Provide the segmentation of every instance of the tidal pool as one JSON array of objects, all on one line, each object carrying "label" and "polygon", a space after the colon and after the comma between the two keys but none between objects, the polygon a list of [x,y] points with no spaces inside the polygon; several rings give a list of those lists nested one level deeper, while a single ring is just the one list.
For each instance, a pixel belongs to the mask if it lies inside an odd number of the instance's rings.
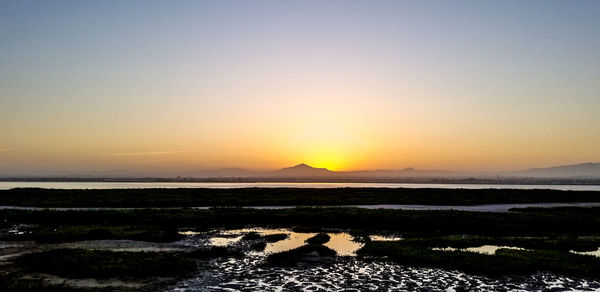
[{"label": "tidal pool", "polygon": [[[285,251],[297,248],[306,244],[306,240],[316,235],[318,233],[305,233],[297,232],[287,229],[255,228],[246,228],[242,229],[227,230],[205,233],[185,231],[179,233],[190,236],[188,239],[184,240],[182,244],[189,246],[193,246],[194,237],[197,237],[196,247],[209,246],[231,246],[239,243],[244,235],[252,232],[257,233],[262,236],[276,234],[286,234],[287,238],[279,241],[267,243],[263,253],[267,254]],[[361,248],[364,244],[354,241],[353,237],[349,234],[344,232],[327,232],[331,239],[324,245],[336,251],[339,256],[353,256],[357,250]]]},{"label": "tidal pool", "polygon": [[354,241],[352,236],[347,233],[329,233],[330,240],[326,243],[324,245],[336,251],[339,256],[355,256],[357,250],[361,248],[364,244]]},{"label": "tidal pool", "polygon": [[[363,243],[354,241],[352,236],[343,232],[327,232],[331,239],[325,245],[334,250],[341,256],[326,264],[306,265],[295,267],[276,267],[265,265],[265,259],[268,254],[292,249],[304,245],[306,240],[317,233],[300,233],[287,229],[248,228],[232,230],[215,230],[208,232],[181,232],[189,236],[176,244],[191,247],[206,247],[218,245],[244,246],[243,235],[253,232],[263,235],[283,233],[289,235],[286,239],[271,243],[261,252],[247,252],[244,258],[223,258],[211,260],[194,276],[169,287],[170,291],[362,291],[366,290],[377,291],[399,290],[404,291],[483,291],[538,291],[543,290],[562,291],[566,290],[579,291],[600,291],[600,283],[597,279],[566,277],[548,273],[540,273],[524,276],[508,276],[496,278],[466,274],[460,271],[406,266],[383,259],[372,259],[353,256]],[[486,245],[462,250],[490,254],[494,254],[498,248],[520,248],[503,246]],[[400,237],[376,235],[370,239],[385,240],[401,240]]]}]

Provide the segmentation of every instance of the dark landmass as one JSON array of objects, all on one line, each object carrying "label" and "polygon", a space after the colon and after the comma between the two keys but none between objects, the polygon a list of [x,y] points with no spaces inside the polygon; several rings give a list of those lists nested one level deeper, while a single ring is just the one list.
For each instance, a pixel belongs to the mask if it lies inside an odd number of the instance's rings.
[{"label": "dark landmass", "polygon": [[160,276],[169,277],[182,276],[196,269],[196,264],[187,258],[177,254],[171,253],[122,252],[117,252],[101,250],[73,249],[56,249],[48,251],[23,255],[16,260],[16,265],[28,270],[68,277],[79,278],[146,277]]},{"label": "dark landmass", "polygon": [[413,183],[436,184],[489,184],[512,185],[600,185],[600,178],[596,177],[537,177],[503,176],[504,177],[492,176],[483,176],[433,177],[414,177],[410,176],[402,177],[299,177],[132,177],[128,178],[124,177],[86,177],[71,176],[67,177],[0,177],[0,181],[13,182],[124,182],[174,182],[225,183]]},{"label": "dark landmass", "polygon": [[47,176],[6,175],[0,177],[0,181],[83,182],[247,182],[307,182],[342,183],[346,182],[363,183],[437,183],[460,184],[537,184],[600,185],[600,163],[585,163],[544,168],[535,168],[517,171],[477,172],[457,172],[433,170],[418,170],[411,167],[399,170],[332,171],[324,168],[314,168],[304,163],[274,171],[255,171],[238,168],[229,168],[180,173],[176,175],[148,175],[131,173],[121,170],[112,174],[104,172],[93,172],[88,174],[74,175]]},{"label": "dark landmass", "polygon": [[500,249],[494,255],[490,255],[461,251],[446,251],[434,250],[418,245],[408,244],[401,242],[378,242],[369,242],[357,252],[362,255],[383,257],[409,265],[456,269],[470,273],[494,276],[504,275],[527,274],[542,270],[565,275],[586,276],[600,277],[600,258],[574,254],[568,252],[552,250],[522,250]]},{"label": "dark landmass", "polygon": [[[178,280],[191,276],[192,273],[205,268],[201,261],[222,257],[231,258],[239,258],[245,255],[238,250],[225,247],[215,247],[208,249],[200,249],[190,252],[132,252],[85,249],[59,248],[25,254],[19,257],[0,274],[0,288],[4,291],[144,291],[164,290],[167,286],[173,284]],[[61,277],[59,282],[68,279],[75,279],[90,280],[103,279],[108,282],[116,280],[127,281],[135,287],[125,287],[117,285],[104,286],[100,285],[95,286],[93,282],[87,287],[77,288],[62,284],[49,283],[44,280],[44,276],[49,274],[53,277]]]},{"label": "dark landmass", "polygon": [[[267,255],[264,264],[275,266],[322,265],[338,259],[334,251],[322,245],[329,240],[328,232],[346,231],[365,246],[357,252],[363,261],[391,260],[408,265],[462,270],[468,273],[495,276],[519,274],[526,275],[539,271],[549,271],[557,274],[600,279],[600,259],[586,255],[574,254],[569,251],[594,251],[600,247],[600,207],[515,208],[507,212],[430,211],[348,208],[326,208],[331,205],[366,204],[411,204],[466,205],[500,203],[579,202],[600,202],[600,192],[524,190],[396,189],[345,188],[333,189],[248,188],[243,189],[134,189],[112,190],[63,190],[19,189],[0,191],[1,205],[60,207],[182,207],[177,208],[120,209],[104,210],[0,210],[0,240],[8,243],[33,242],[33,251],[4,262],[5,270],[0,275],[0,288],[4,290],[40,291],[73,290],[73,286],[57,285],[41,281],[39,277],[94,278],[116,278],[139,284],[148,281],[153,284],[139,286],[147,290],[157,289],[188,273],[210,268],[205,262],[218,257],[237,258],[247,257],[247,252],[264,250],[267,243],[287,239],[287,234],[262,235],[250,232],[243,235],[241,241],[245,248],[214,247],[188,251],[124,252],[84,249],[56,249],[57,244],[90,240],[133,240],[159,244],[181,240],[184,236],[180,231],[212,232],[219,229],[254,227],[290,228],[296,231],[318,233],[298,249]],[[449,247],[460,248],[483,246],[491,245],[520,247],[528,250],[500,249],[493,255],[431,249]],[[322,207],[303,207],[288,209],[251,209],[239,207],[250,205],[317,205]],[[390,234],[401,236],[404,240],[392,242],[371,241],[372,234]],[[185,206],[229,206],[204,209],[185,208]],[[91,290],[112,290],[113,286]],[[35,251],[35,245],[44,246]]]},{"label": "dark landmass", "polygon": [[426,205],[474,205],[507,203],[600,202],[600,191],[523,190],[517,189],[422,189],[400,188],[325,188],[321,189],[305,188],[261,188],[215,189],[192,188],[186,189],[129,189],[73,190],[22,188],[23,189],[0,190],[0,205],[7,206],[46,207],[155,207],[159,208],[174,207],[192,207],[211,206],[215,207],[268,206],[324,206],[347,205],[413,204]]},{"label": "dark landmass", "polygon": [[231,258],[240,258],[244,256],[244,253],[240,250],[228,247],[219,246],[215,246],[207,249],[198,249],[188,253],[182,254],[189,258],[202,259],[204,260],[222,257]]},{"label": "dark landmass", "polygon": [[28,235],[20,237],[20,239],[32,240],[39,243],[51,243],[70,242],[86,240],[136,240],[154,242],[173,242],[184,237],[179,234],[175,228],[162,226],[134,225],[102,225],[103,221],[97,221],[91,225],[66,224],[54,225],[43,224],[34,227]]},{"label": "dark landmass", "polygon": [[[417,237],[412,237],[409,233],[402,240],[395,243],[405,246],[413,246],[425,248],[461,248],[476,247],[486,245],[508,246],[536,250],[555,250],[565,252],[573,250],[582,252],[589,251],[596,251],[600,246],[600,236],[586,236],[556,235],[536,237],[506,236],[496,236],[464,235],[466,234],[440,236],[432,235],[423,237],[423,235],[417,235]],[[365,242],[371,241],[359,232],[354,236],[363,237]]]},{"label": "dark landmass", "polygon": [[[449,211],[374,210],[353,208],[303,208],[279,210],[258,210],[231,208],[218,208],[207,210],[179,209],[163,210],[97,211],[42,211],[0,210],[0,217],[5,228],[18,224],[34,225],[29,232],[22,234],[6,234],[1,240],[39,240],[43,242],[97,239],[132,239],[162,242],[175,239],[177,229],[182,228],[204,231],[216,228],[240,228],[250,226],[264,226],[288,228],[303,226],[325,228],[335,228],[360,231],[391,231],[398,232],[410,237],[421,236],[464,234],[492,236],[591,236],[600,235],[600,208],[575,208],[557,211],[551,209],[535,211],[498,213]],[[151,230],[165,231],[151,234]],[[139,228],[139,233],[131,232]]]},{"label": "dark landmass", "polygon": [[275,266],[296,266],[302,263],[309,263],[313,264],[318,263],[322,264],[328,257],[332,257],[336,255],[335,251],[320,244],[309,244],[287,251],[272,254],[268,256],[266,260],[267,264]]},{"label": "dark landmass", "polygon": [[326,243],[330,240],[330,236],[326,233],[319,233],[314,236],[306,240],[306,243],[311,244],[322,244]]}]

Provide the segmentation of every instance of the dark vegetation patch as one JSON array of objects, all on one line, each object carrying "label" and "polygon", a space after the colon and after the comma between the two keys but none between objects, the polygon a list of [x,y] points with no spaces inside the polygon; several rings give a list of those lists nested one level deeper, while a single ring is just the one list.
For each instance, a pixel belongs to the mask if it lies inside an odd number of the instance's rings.
[{"label": "dark vegetation patch", "polygon": [[244,256],[244,253],[238,249],[230,247],[225,247],[213,246],[213,247],[202,249],[198,249],[184,254],[184,256],[197,259],[203,259],[203,260],[223,257],[230,258],[240,258]]},{"label": "dark vegetation patch", "polygon": [[[171,242],[183,238],[176,230],[185,227],[201,230],[263,226],[292,228],[297,232],[321,232],[308,240],[309,244],[293,250],[269,255],[266,262],[271,265],[292,266],[304,263],[323,263],[336,253],[322,244],[330,239],[323,231],[331,229],[346,229],[367,244],[357,253],[364,256],[384,257],[404,264],[462,270],[471,273],[491,275],[526,274],[542,270],[568,275],[600,277],[600,258],[571,254],[568,250],[589,251],[600,247],[600,208],[526,208],[504,213],[469,212],[461,211],[375,210],[355,208],[308,208],[261,210],[230,207],[204,210],[192,209],[158,209],[79,211],[51,211],[0,210],[0,224],[4,228],[19,224],[34,224],[27,234],[7,236],[12,240],[32,240],[49,243],[99,239],[125,239],[160,242]],[[530,190],[435,190],[391,189],[271,189],[214,190],[210,189],[150,190],[57,190],[19,189],[0,192],[0,205],[45,206],[67,207],[72,206],[195,206],[294,205],[383,204],[418,204],[463,205],[497,203],[563,202],[600,201],[600,192],[573,192]],[[243,257],[243,251],[230,247],[213,247],[185,253],[118,252],[74,249],[60,249],[21,256],[14,261],[26,271],[76,278],[141,277],[178,277],[196,269],[196,261],[224,257]],[[432,251],[430,247],[473,247],[487,244],[523,247],[531,250],[525,251],[501,249],[494,256],[460,251]],[[0,287],[10,287],[5,291],[22,290],[51,290],[57,288],[32,281],[12,281],[9,276],[1,275]],[[243,238],[252,250],[264,250],[266,244],[287,238],[286,234],[262,235],[248,232]],[[368,235],[381,232],[402,234],[404,240],[396,242],[371,242]]]},{"label": "dark vegetation patch", "polygon": [[242,237],[242,241],[249,241],[251,242],[249,246],[251,250],[258,251],[263,251],[266,247],[267,243],[272,243],[283,240],[288,238],[288,234],[283,233],[271,234],[261,235],[257,232],[249,232]]},{"label": "dark vegetation patch", "polygon": [[23,279],[20,275],[16,274],[0,274],[0,291],[33,291],[37,292],[72,291],[82,292],[83,291],[112,291],[115,289],[109,288],[104,289],[100,288],[93,289],[75,288],[64,285],[46,283],[40,279]]},{"label": "dark vegetation patch", "polygon": [[106,240],[111,239],[115,240],[120,239],[134,240],[154,242],[174,242],[184,237],[180,235],[175,228],[160,226],[150,226],[128,225],[124,226],[104,225],[40,225],[21,235],[17,235],[7,238],[9,240],[33,240],[40,243],[53,243],[70,242],[86,240]]},{"label": "dark vegetation patch", "polygon": [[250,232],[246,234],[242,237],[243,242],[244,241],[259,241],[257,240],[263,241],[267,243],[271,243],[283,240],[287,238],[288,238],[288,234],[283,233],[271,234],[261,235],[257,232]]},{"label": "dark vegetation patch", "polygon": [[254,242],[250,245],[250,249],[256,251],[264,251],[264,250],[266,247],[267,243],[264,241],[256,241],[258,242]]},{"label": "dark vegetation patch", "polygon": [[600,247],[600,237],[555,236],[551,237],[497,237],[483,236],[461,235],[459,236],[423,237],[419,237],[413,238],[409,237],[405,237],[397,244],[404,245],[418,246],[425,247],[438,247],[442,248],[447,247],[461,248],[476,247],[484,245],[510,246],[519,247],[527,249],[567,251],[573,250],[578,251],[593,251]]},{"label": "dark vegetation patch", "polygon": [[276,234],[271,234],[265,235],[261,238],[266,242],[271,243],[276,242],[287,239],[288,238],[288,234],[282,233],[278,233]]},{"label": "dark vegetation patch", "polygon": [[173,253],[143,252],[117,252],[101,250],[73,249],[55,249],[37,253],[26,254],[16,259],[15,264],[24,269],[31,272],[47,273],[59,276],[73,278],[125,278],[170,277],[179,277],[196,270],[197,266],[194,261],[180,255]]},{"label": "dark vegetation patch", "polygon": [[18,188],[9,190],[0,190],[0,205],[13,206],[58,207],[183,207],[206,206],[295,206],[322,205],[404,204],[454,205],[469,205],[511,203],[572,202],[600,202],[600,192],[594,191],[525,190],[511,189],[422,189],[400,188],[333,188],[329,189],[301,188],[255,188],[221,189],[192,188],[186,189],[114,189],[80,190],[25,188]]},{"label": "dark vegetation patch", "polygon": [[274,227],[317,226],[314,230],[330,228],[365,230],[384,230],[417,236],[465,234],[492,236],[517,236],[600,235],[600,208],[573,208],[567,209],[504,213],[471,212],[459,211],[374,210],[355,208],[303,208],[279,210],[258,210],[239,208],[217,208],[208,210],[186,209],[163,209],[84,211],[42,211],[0,210],[0,219],[11,224],[42,224],[46,226],[75,225],[88,225],[100,230],[104,226],[119,226],[125,222],[143,230],[165,230],[164,239],[153,239],[164,241],[176,238],[175,229],[184,226],[195,226],[198,230],[218,228],[240,228],[248,226],[270,226]]},{"label": "dark vegetation patch", "polygon": [[326,243],[330,240],[330,236],[328,234],[324,233],[319,233],[314,236],[307,239],[306,242],[306,243],[311,244],[322,244]]},{"label": "dark vegetation patch", "polygon": [[357,252],[359,255],[385,257],[396,262],[414,266],[423,266],[450,269],[458,269],[470,273],[494,276],[517,274],[529,274],[539,271],[550,271],[558,274],[580,276],[591,276],[596,277],[600,276],[600,259],[592,256],[577,255],[568,252],[552,250],[538,250],[530,251],[503,249],[498,250],[495,255],[489,255],[460,251],[436,251],[423,246],[409,245],[397,242],[369,242]]},{"label": "dark vegetation patch", "polygon": [[242,237],[242,240],[248,241],[257,240],[261,239],[263,237],[257,232],[250,232],[246,234]]},{"label": "dark vegetation patch", "polygon": [[326,247],[322,245],[316,244],[308,244],[291,250],[272,254],[267,257],[266,261],[268,265],[277,266],[296,266],[301,263],[322,263],[324,259],[328,257],[332,257],[336,255],[335,251]]}]

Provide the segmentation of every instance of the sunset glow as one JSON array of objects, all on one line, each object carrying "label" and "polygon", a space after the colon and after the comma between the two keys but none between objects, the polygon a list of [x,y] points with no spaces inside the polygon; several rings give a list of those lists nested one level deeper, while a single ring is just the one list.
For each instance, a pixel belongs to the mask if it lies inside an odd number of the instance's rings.
[{"label": "sunset glow", "polygon": [[133,1],[69,1],[69,5],[57,5],[53,1],[34,6],[27,1],[7,1],[0,8],[0,125],[0,174],[53,174],[121,170],[174,176],[194,170],[232,167],[271,170],[302,163],[334,170],[386,169],[511,170],[600,160],[600,78],[600,5],[594,1],[582,1],[572,5],[562,1],[497,2],[379,1],[190,1],[141,3]]}]

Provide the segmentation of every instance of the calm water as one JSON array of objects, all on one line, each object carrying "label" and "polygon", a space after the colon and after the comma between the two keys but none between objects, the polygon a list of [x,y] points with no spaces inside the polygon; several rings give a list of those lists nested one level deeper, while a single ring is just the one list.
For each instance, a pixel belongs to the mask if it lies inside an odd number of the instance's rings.
[{"label": "calm water", "polygon": [[116,189],[139,188],[244,188],[249,188],[253,187],[264,188],[278,188],[282,187],[297,188],[338,188],[343,187],[366,188],[431,188],[454,189],[543,189],[562,190],[585,191],[600,191],[600,185],[523,185],[501,184],[433,184],[411,183],[231,183],[195,182],[0,182],[0,189],[6,189],[30,187],[60,189]]},{"label": "calm water", "polygon": [[[271,210],[301,208],[352,208],[375,209],[412,210],[450,210],[480,212],[507,212],[512,208],[522,208],[535,207],[540,208],[563,207],[600,207],[600,203],[596,202],[579,202],[575,203],[524,203],[473,205],[458,205],[454,206],[446,205],[403,205],[397,204],[375,205],[345,205],[323,206],[245,206],[242,208],[262,210]],[[0,210],[24,210],[35,211],[44,210],[67,211],[89,211],[112,210],[129,210],[152,209],[172,209],[189,208],[187,207],[169,207],[165,208],[157,207],[152,208],[142,207],[126,207],[122,208],[118,207],[41,207],[19,206],[0,206]],[[205,210],[211,208],[207,206],[198,206],[196,207],[188,207],[194,209],[201,209]]]}]

